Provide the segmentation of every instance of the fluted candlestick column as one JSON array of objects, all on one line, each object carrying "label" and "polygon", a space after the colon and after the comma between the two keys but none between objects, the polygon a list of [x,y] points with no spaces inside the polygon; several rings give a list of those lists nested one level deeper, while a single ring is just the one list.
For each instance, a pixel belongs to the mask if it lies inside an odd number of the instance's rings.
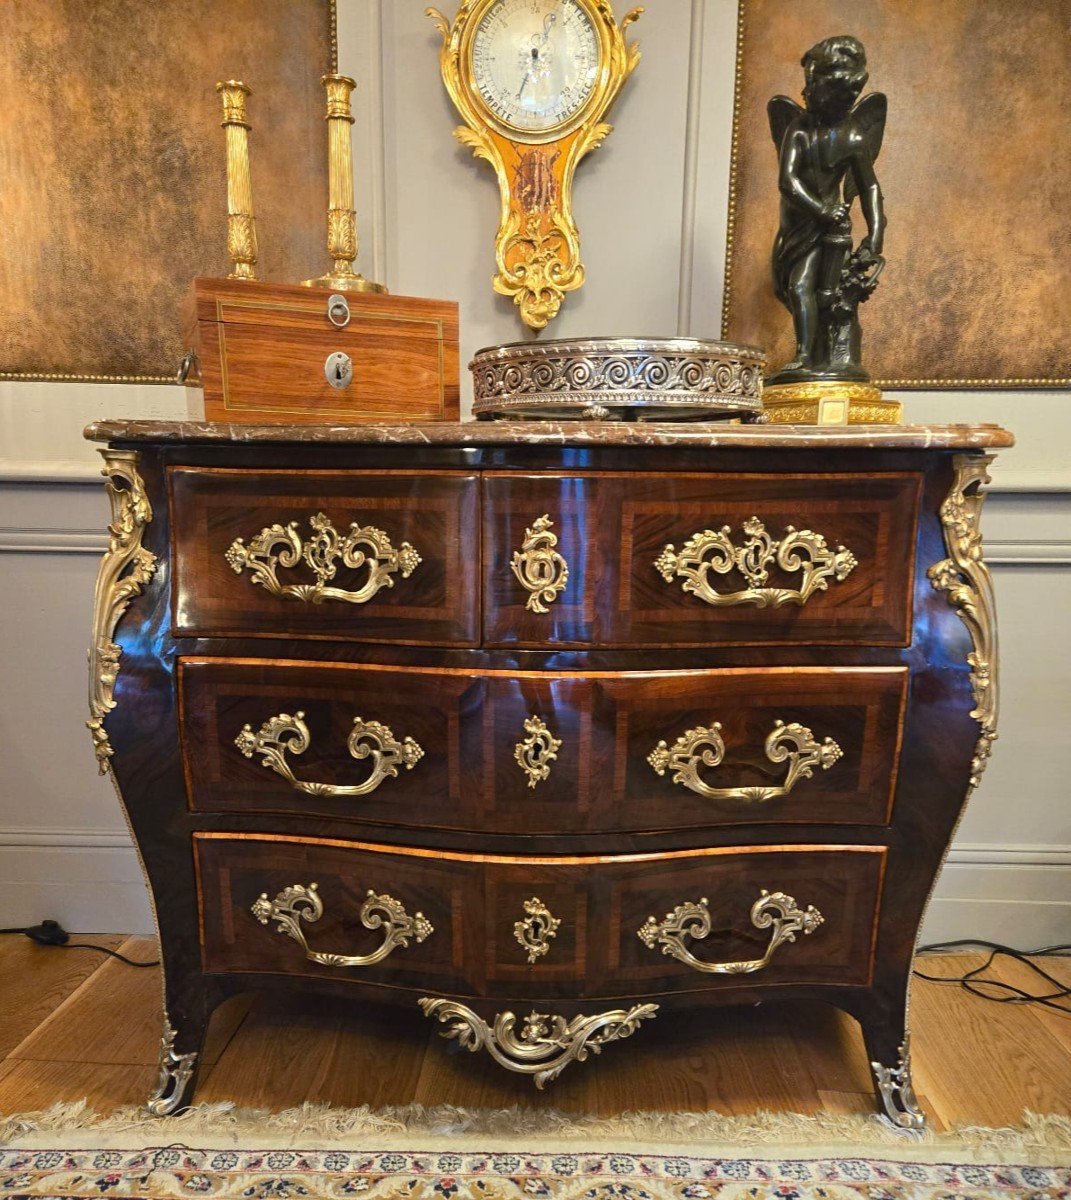
[{"label": "fluted candlestick column", "polygon": [[246,98],[252,91],[242,81],[231,80],[216,84],[222,100],[224,117],[222,125],[226,132],[226,152],[228,195],[228,223],[227,236],[228,254],[235,267],[228,278],[255,280],[258,251],[252,194],[249,152],[249,123],[246,117]]},{"label": "fluted candlestick column", "polygon": [[305,281],[306,286],[355,291],[383,292],[387,290],[383,285],[367,280],[353,269],[358,250],[353,178],[352,143],[352,127],[354,120],[351,109],[351,94],[356,85],[353,79],[345,75],[330,74],[322,77],[327,96],[329,192],[328,227],[328,252],[333,260],[333,270],[322,277]]}]

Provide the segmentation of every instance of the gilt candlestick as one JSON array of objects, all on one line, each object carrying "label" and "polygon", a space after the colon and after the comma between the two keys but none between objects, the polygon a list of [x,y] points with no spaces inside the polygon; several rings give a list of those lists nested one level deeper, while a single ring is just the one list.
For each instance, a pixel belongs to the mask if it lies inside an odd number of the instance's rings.
[{"label": "gilt candlestick", "polygon": [[234,266],[229,278],[255,280],[258,251],[252,195],[249,150],[249,123],[246,116],[246,98],[252,90],[240,80],[229,80],[217,84],[216,89],[222,99],[224,118],[221,124],[226,133],[227,194],[228,211],[227,242],[228,254]]},{"label": "gilt candlestick", "polygon": [[333,261],[333,268],[327,275],[304,281],[305,286],[324,288],[337,291],[386,292],[386,287],[366,279],[354,270],[353,264],[358,252],[358,243],[354,195],[351,130],[354,120],[351,109],[351,94],[356,85],[353,79],[345,75],[331,74],[321,77],[327,94],[329,193],[328,226],[328,252]]}]

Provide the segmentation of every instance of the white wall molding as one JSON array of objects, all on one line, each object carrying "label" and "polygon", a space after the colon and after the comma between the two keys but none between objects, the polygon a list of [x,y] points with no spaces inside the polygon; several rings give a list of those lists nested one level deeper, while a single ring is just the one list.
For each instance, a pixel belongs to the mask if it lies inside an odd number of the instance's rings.
[{"label": "white wall molding", "polygon": [[92,462],[53,460],[41,460],[0,459],[0,483],[29,484],[72,484],[83,485],[94,482],[100,483],[102,477],[99,467],[95,468]]},{"label": "white wall molding", "polygon": [[389,242],[386,178],[386,138],[383,72],[384,41],[383,36],[383,0],[372,0],[368,23],[371,58],[369,83],[371,152],[370,159],[370,181],[373,246],[372,251],[372,279],[380,281],[385,280],[389,273],[387,249]]},{"label": "white wall molding", "polygon": [[[1007,845],[983,843],[967,843],[953,846],[947,860],[951,865],[1056,867],[1071,869],[1071,845]],[[130,849],[132,844],[125,829],[38,828],[18,826],[0,829],[0,847],[45,848]]]},{"label": "white wall molding", "polygon": [[[1011,866],[1037,866],[1071,868],[1071,845],[1005,845],[981,843],[968,843],[953,846],[948,857],[949,864],[956,865]],[[1068,892],[1068,903],[1071,903],[1071,892]]]},{"label": "white wall molding", "polygon": [[[949,854],[948,863],[952,865],[1015,867],[1054,867],[1071,870],[1071,845],[1008,845],[977,843],[954,845]],[[131,840],[124,829],[81,829],[13,827],[0,829],[0,848],[131,849]]]},{"label": "white wall molding", "polygon": [[[5,925],[33,924],[49,916],[75,932],[151,933],[152,921],[137,855],[124,829],[0,827],[0,914]],[[1071,939],[1071,846],[965,844],[952,849],[927,916],[923,937],[925,943],[964,937],[984,938],[1027,948]]]},{"label": "white wall molding", "polygon": [[18,528],[0,528],[0,553],[79,553],[100,556],[108,546],[108,536],[103,530]]},{"label": "white wall molding", "polygon": [[1057,469],[1042,470],[1006,468],[1001,465],[994,469],[993,482],[987,486],[986,491],[992,493],[1024,493],[1028,494],[1071,493],[1071,470]]},{"label": "white wall molding", "polygon": [[357,86],[354,96],[354,176],[358,231],[360,247],[357,268],[370,279],[390,284],[387,258],[388,224],[386,194],[386,149],[384,124],[383,51],[383,0],[348,0],[337,6],[339,71],[356,79]]},{"label": "white wall molding", "polygon": [[50,848],[107,850],[112,849],[132,850],[132,841],[125,829],[80,829],[13,827],[0,829],[0,848]]},{"label": "white wall molding", "polygon": [[1024,540],[1010,541],[985,541],[984,550],[986,561],[991,566],[1009,567],[1020,566],[1051,566],[1062,567],[1071,565],[1071,541],[1047,542]]},{"label": "white wall molding", "polygon": [[[0,553],[64,554],[69,553],[99,555],[107,548],[107,533],[102,527],[86,528],[59,528],[43,526],[0,526]],[[991,567],[1071,567],[1071,541],[1036,541],[1025,539],[989,541],[985,544],[986,559]]]},{"label": "white wall molding", "polygon": [[701,123],[703,36],[706,0],[691,0],[690,42],[684,152],[678,302],[676,332],[679,337],[689,336],[692,325],[692,301],[695,249],[700,127]]}]

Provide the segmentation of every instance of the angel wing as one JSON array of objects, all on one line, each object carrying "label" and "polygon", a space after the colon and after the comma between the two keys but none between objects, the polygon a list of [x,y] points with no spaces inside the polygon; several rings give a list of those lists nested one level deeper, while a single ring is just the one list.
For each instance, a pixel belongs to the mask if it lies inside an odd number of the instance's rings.
[{"label": "angel wing", "polygon": [[804,109],[795,101],[784,95],[775,95],[768,103],[767,110],[771,133],[775,146],[780,150],[785,135],[792,122],[798,117],[804,113]]},{"label": "angel wing", "polygon": [[867,95],[856,105],[852,113],[855,123],[863,134],[871,153],[872,160],[876,161],[882,147],[887,114],[887,97],[884,93],[875,92]]},{"label": "angel wing", "polygon": [[[869,149],[872,161],[876,161],[882,148],[888,106],[886,94],[875,92],[867,95],[856,105],[851,114],[853,121],[861,133]],[[854,177],[850,174],[845,181],[844,194],[845,203],[851,204],[857,193]]]}]

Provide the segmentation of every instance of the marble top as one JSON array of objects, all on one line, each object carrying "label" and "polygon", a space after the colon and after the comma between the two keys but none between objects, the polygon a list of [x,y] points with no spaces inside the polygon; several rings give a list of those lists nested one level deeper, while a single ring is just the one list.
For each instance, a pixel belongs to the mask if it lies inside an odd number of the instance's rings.
[{"label": "marble top", "polygon": [[442,422],[421,424],[306,425],[209,423],[196,421],[102,420],[89,424],[84,437],[97,442],[320,444],[391,444],[471,447],[517,445],[586,447],[590,446],[795,449],[944,449],[977,450],[1007,448],[1015,443],[1012,435],[996,424],[836,426],[742,425],[719,423],[655,423],[507,421]]}]

